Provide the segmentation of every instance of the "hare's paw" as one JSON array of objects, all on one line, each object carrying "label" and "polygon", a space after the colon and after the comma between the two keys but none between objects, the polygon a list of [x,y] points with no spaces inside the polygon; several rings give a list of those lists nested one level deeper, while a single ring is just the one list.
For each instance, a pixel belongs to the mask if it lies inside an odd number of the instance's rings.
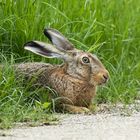
[{"label": "hare's paw", "polygon": [[88,108],[84,107],[80,107],[77,111],[77,113],[82,114],[91,114],[91,112]]},{"label": "hare's paw", "polygon": [[88,108],[84,107],[75,106],[66,104],[64,106],[64,110],[70,113],[75,114],[91,114],[90,110]]},{"label": "hare's paw", "polygon": [[80,107],[76,108],[76,113],[79,114],[91,114],[91,112],[88,108],[84,107]]}]

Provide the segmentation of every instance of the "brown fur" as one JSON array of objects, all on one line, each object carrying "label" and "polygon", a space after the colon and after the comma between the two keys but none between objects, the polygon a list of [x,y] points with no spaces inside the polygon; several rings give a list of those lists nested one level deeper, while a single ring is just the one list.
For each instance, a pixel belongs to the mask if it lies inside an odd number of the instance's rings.
[{"label": "brown fur", "polygon": [[38,41],[32,41],[25,44],[25,49],[26,49],[40,55],[49,57],[53,58],[54,57],[60,58],[64,60],[64,64],[60,65],[54,65],[42,63],[28,63],[16,65],[14,66],[18,74],[21,73],[25,78],[29,80],[33,78],[35,78],[35,80],[33,84],[38,84],[42,86],[49,86],[55,90],[60,98],[60,107],[69,112],[76,113],[80,113],[89,112],[88,106],[89,107],[90,105],[92,100],[96,93],[96,88],[97,86],[106,82],[108,78],[108,72],[98,58],[90,53],[79,50],[74,48],[74,47],[63,35],[54,29],[45,29],[44,31],[45,35],[49,38],[53,45],[48,44]]},{"label": "brown fur", "polygon": [[36,84],[44,86],[50,86],[55,90],[56,90],[60,98],[61,97],[62,97],[61,102],[65,104],[71,104],[71,105],[87,107],[89,106],[95,94],[96,87],[92,85],[89,84],[88,81],[80,80],[68,74],[66,74],[66,70],[65,72],[66,67],[65,65],[57,66],[56,65],[54,66],[50,64],[40,63],[22,63],[24,64],[15,65],[15,68],[17,72],[23,75],[28,78],[27,82],[34,77],[36,77],[36,79],[34,82],[34,84]]}]

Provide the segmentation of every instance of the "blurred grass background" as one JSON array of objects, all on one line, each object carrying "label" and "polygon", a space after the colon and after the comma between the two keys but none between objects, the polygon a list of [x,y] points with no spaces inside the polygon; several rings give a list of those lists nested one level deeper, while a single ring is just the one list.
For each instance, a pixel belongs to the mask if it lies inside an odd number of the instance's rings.
[{"label": "blurred grass background", "polygon": [[[63,0],[59,1],[53,0],[0,0],[0,63],[5,64],[5,72],[0,71],[0,125],[1,128],[7,128],[13,125],[13,122],[24,121],[28,119],[31,120],[38,120],[46,113],[50,106],[44,94],[44,89],[38,89],[35,91],[30,91],[19,83],[21,82],[14,80],[14,72],[8,65],[29,61],[42,61],[52,63],[56,63],[59,61],[55,60],[46,59],[28,52],[23,49],[23,44],[30,40],[36,40],[47,41],[43,34],[43,28],[48,27],[55,28],[64,34],[77,48],[89,51],[98,55],[110,73],[110,79],[107,86],[101,87],[99,89],[94,103],[114,103],[121,102],[125,104],[134,102],[134,100],[139,98],[138,92],[140,88],[140,21],[140,0]],[[34,96],[35,95],[39,96],[39,103]],[[43,99],[40,96],[44,97]],[[41,101],[45,99],[45,101]]]}]

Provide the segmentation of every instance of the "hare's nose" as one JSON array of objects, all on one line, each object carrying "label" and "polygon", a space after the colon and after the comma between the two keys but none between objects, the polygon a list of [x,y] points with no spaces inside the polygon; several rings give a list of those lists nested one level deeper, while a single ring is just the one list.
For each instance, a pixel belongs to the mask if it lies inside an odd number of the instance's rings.
[{"label": "hare's nose", "polygon": [[109,78],[109,75],[107,71],[106,73],[105,73],[102,75],[104,79],[105,84]]},{"label": "hare's nose", "polygon": [[106,80],[108,80],[108,75],[105,75],[104,73],[103,78]]}]

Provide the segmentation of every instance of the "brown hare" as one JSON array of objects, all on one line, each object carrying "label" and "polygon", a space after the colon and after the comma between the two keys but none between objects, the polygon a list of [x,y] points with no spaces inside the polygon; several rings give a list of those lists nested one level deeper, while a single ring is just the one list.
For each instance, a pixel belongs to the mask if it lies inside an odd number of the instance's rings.
[{"label": "brown hare", "polygon": [[26,43],[24,47],[25,47],[25,49],[42,56],[52,58],[59,58],[63,60],[65,62],[61,65],[55,65],[43,63],[35,63],[37,62],[29,63],[25,63],[16,65],[16,69],[20,72],[27,78],[31,78],[36,76],[36,84],[39,84],[43,86],[49,86],[57,92],[59,97],[61,97],[60,104],[60,109],[62,106],[64,110],[73,113],[84,113],[89,112],[88,106],[89,107],[90,105],[92,100],[96,93],[96,89],[97,85],[100,85],[107,82],[109,76],[108,72],[98,58],[94,55],[88,52],[85,52],[81,50],[76,49],[61,33],[54,29],[46,29],[45,28],[44,33],[52,43],[54,45],[44,43],[39,41],[31,41]]}]

